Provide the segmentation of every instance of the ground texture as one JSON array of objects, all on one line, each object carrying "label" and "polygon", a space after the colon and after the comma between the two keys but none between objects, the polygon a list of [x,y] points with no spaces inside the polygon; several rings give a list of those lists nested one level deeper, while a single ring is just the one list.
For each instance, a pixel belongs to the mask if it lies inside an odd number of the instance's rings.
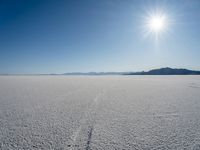
[{"label": "ground texture", "polygon": [[81,150],[99,149],[100,150],[130,150],[162,150],[166,149],[177,150],[189,149],[194,150],[200,150],[200,76],[0,76],[0,149],[5,150],[10,149],[30,149]]}]

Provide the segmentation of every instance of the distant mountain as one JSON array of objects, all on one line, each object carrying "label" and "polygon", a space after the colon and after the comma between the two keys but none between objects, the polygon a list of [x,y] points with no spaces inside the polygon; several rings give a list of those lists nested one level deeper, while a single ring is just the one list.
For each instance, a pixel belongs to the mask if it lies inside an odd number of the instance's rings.
[{"label": "distant mountain", "polygon": [[0,74],[0,76],[15,75],[19,76],[22,75],[52,75],[52,76],[55,75],[90,75],[94,76],[109,75],[200,75],[200,71],[197,71],[185,69],[177,69],[166,67],[167,68],[154,69],[149,71],[135,72],[72,72],[60,74],[50,73],[52,74]]},{"label": "distant mountain", "polygon": [[70,73],[65,73],[62,75],[122,75],[127,73],[125,72],[84,72],[86,73],[82,72],[72,72]]},{"label": "distant mountain", "polygon": [[142,71],[144,72],[132,72],[126,73],[123,75],[200,75],[200,71],[197,71],[185,69],[175,69],[167,67],[166,68],[154,69],[146,72]]},{"label": "distant mountain", "polygon": [[84,72],[86,73],[81,72],[77,72],[65,73],[61,75],[96,75],[94,76],[99,75],[200,75],[200,71],[197,71],[185,69],[175,69],[167,67],[166,68],[154,69],[149,71],[135,72]]}]

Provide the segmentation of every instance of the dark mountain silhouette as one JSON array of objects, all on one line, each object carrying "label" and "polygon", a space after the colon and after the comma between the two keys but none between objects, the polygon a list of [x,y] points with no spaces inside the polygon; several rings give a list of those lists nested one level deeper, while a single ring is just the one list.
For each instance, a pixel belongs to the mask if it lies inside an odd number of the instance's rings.
[{"label": "dark mountain silhouette", "polygon": [[127,73],[129,72],[73,72],[69,73],[65,73],[62,75],[122,75]]},{"label": "dark mountain silhouette", "polygon": [[144,72],[134,72],[126,73],[123,75],[200,75],[200,71],[197,71],[185,69],[175,69],[167,67],[166,68],[154,69],[146,72],[142,71]]},{"label": "dark mountain silhouette", "polygon": [[149,71],[135,72],[84,72],[86,73],[81,72],[77,72],[65,73],[61,75],[200,75],[200,71],[197,71],[185,69],[175,69],[167,67],[166,68],[154,69]]},{"label": "dark mountain silhouette", "polygon": [[166,67],[167,68],[154,69],[149,71],[135,72],[72,72],[60,74],[50,73],[52,74],[0,74],[0,76],[3,75],[92,75],[96,76],[101,75],[200,75],[200,71],[197,71],[185,69],[177,69]]}]

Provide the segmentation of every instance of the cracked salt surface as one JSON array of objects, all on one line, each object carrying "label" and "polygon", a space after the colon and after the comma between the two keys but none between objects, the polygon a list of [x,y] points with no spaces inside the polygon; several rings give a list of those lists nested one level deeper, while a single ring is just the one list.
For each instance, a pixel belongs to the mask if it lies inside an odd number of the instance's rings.
[{"label": "cracked salt surface", "polygon": [[0,76],[0,149],[4,150],[11,149],[58,149],[75,150],[104,149],[108,150],[121,149],[139,150],[160,149],[175,149],[180,150],[185,149],[200,150],[200,76]]}]

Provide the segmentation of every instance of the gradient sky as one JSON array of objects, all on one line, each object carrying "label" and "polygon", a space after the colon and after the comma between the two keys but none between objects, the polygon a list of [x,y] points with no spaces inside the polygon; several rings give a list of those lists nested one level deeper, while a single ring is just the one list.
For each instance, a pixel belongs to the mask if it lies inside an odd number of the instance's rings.
[{"label": "gradient sky", "polygon": [[[155,1],[145,0],[0,0],[0,73],[54,73],[77,72],[100,71],[135,71],[148,70],[153,68],[166,67],[184,68],[200,70],[200,0],[159,0]],[[146,15],[156,9],[158,9],[166,14],[170,18],[171,22],[168,26],[168,31],[160,35],[159,43],[156,47],[154,38],[151,36],[146,37],[143,29]]]}]

